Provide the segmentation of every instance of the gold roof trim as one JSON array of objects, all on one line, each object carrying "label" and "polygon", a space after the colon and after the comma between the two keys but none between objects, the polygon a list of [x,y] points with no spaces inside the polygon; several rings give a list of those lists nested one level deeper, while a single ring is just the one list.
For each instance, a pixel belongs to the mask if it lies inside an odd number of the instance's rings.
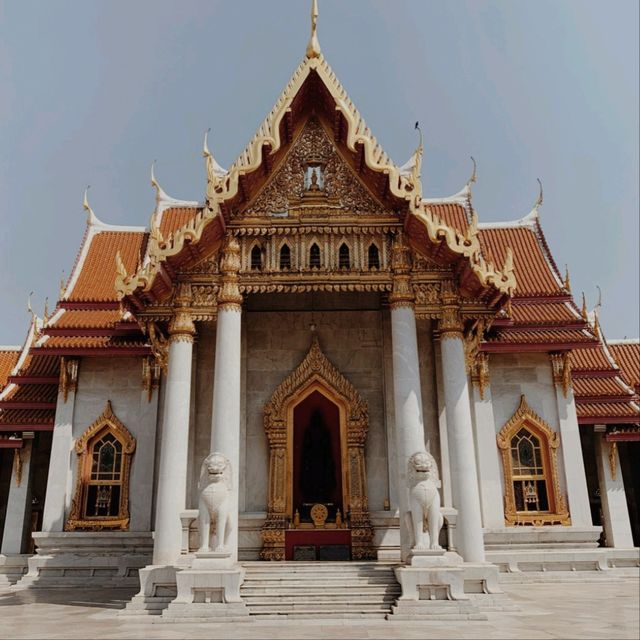
[{"label": "gold roof trim", "polygon": [[206,159],[208,164],[206,196],[208,205],[197,213],[195,217],[165,241],[156,233],[150,235],[147,256],[137,273],[127,276],[119,274],[114,285],[119,296],[124,297],[141,287],[146,291],[150,289],[162,261],[180,252],[186,242],[198,243],[207,224],[220,215],[220,205],[237,195],[241,176],[255,171],[262,164],[262,148],[269,145],[271,155],[281,148],[283,141],[280,135],[280,124],[309,74],[316,71],[347,122],[346,144],[351,151],[356,152],[356,145],[363,145],[365,163],[370,169],[388,175],[389,190],[394,196],[408,202],[410,213],[416,216],[425,226],[433,243],[444,239],[450,251],[469,258],[473,270],[483,285],[490,285],[511,296],[516,286],[513,267],[508,258],[501,272],[482,258],[477,233],[477,223],[473,223],[465,237],[437,218],[422,201],[422,189],[420,171],[423,149],[421,145],[417,148],[411,161],[411,172],[404,172],[390,159],[376,139],[323,55],[319,53],[316,57],[305,57],[298,66],[277,101],[244,150],[225,174],[211,170],[210,154]]}]

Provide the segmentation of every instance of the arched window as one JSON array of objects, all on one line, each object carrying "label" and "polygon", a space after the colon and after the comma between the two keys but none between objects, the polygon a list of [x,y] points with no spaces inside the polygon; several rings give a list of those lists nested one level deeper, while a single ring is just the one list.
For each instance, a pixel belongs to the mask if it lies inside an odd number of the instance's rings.
[{"label": "arched window", "polygon": [[131,455],[135,449],[135,439],[113,412],[109,401],[104,412],[85,432],[76,442],[75,449],[78,456],[78,468],[75,493],[65,530],[92,529],[128,529],[129,521],[129,476]]},{"label": "arched window", "polygon": [[286,243],[280,248],[279,261],[279,266],[281,270],[290,269],[291,267],[291,252],[289,247]]},{"label": "arched window", "polygon": [[529,525],[540,526],[546,524],[570,524],[570,519],[565,500],[560,491],[558,479],[557,462],[557,452],[560,442],[557,434],[529,406],[522,395],[518,410],[500,432],[497,439],[502,454],[505,486],[505,519],[507,525]]},{"label": "arched window", "polygon": [[260,246],[256,245],[251,249],[250,262],[250,266],[251,270],[262,270],[262,251]]},{"label": "arched window", "polygon": [[351,265],[350,264],[350,255],[349,248],[345,242],[339,247],[339,268],[343,269],[349,269]]},{"label": "arched window", "polygon": [[313,243],[310,248],[309,255],[309,268],[321,268],[321,257],[320,250],[319,246],[315,243]]},{"label": "arched window", "polygon": [[378,247],[372,243],[368,249],[368,269],[380,269],[380,263]]}]

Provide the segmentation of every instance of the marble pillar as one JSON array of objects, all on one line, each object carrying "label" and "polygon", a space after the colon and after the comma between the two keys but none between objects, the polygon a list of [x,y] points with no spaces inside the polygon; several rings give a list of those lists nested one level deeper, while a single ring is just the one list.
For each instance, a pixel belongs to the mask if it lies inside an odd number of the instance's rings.
[{"label": "marble pillar", "polygon": [[43,514],[42,532],[62,532],[70,505],[73,489],[72,485],[73,469],[71,459],[73,447],[73,422],[76,394],[76,388],[78,373],[78,360],[62,358],[61,363],[60,385],[57,400],[50,458]]},{"label": "marble pillar", "polygon": [[463,339],[463,327],[459,310],[457,292],[452,282],[443,287],[443,308],[440,326],[441,356],[451,472],[453,505],[458,510],[456,530],[457,548],[466,562],[476,563],[485,561],[480,500],[466,363]]},{"label": "marble pillar", "polygon": [[169,327],[168,369],[166,382],[157,491],[153,561],[153,565],[170,565],[175,563],[181,553],[182,533],[180,514],[185,509],[187,479],[193,339],[195,328],[188,312],[183,308],[175,313]]},{"label": "marble pillar", "polygon": [[242,298],[237,285],[237,274],[240,264],[240,248],[236,238],[230,238],[227,242],[221,264],[223,283],[218,299],[212,417],[211,440],[210,451],[222,453],[230,462],[232,474],[232,486],[230,498],[231,529],[225,553],[230,553],[232,563],[237,562],[238,546],[238,522],[240,447],[241,381],[241,310]]},{"label": "marble pillar", "polygon": [[392,267],[394,271],[393,289],[390,298],[391,316],[392,352],[395,421],[396,467],[398,478],[398,496],[400,523],[401,555],[403,562],[408,558],[412,544],[412,534],[408,525],[409,503],[409,493],[407,483],[407,467],[409,458],[416,452],[425,450],[425,444],[416,322],[414,309],[413,292],[410,285],[409,250],[400,235],[394,243],[392,250]]},{"label": "marble pillar", "polygon": [[[4,525],[4,529],[0,551],[1,555],[17,555],[22,553],[28,528],[31,511],[31,464],[33,440],[29,439],[23,441],[23,448],[15,450],[7,505]],[[15,457],[19,455],[19,460]]]},{"label": "marble pillar", "polygon": [[482,515],[482,521],[485,528],[495,529],[505,527],[505,521],[503,500],[499,498],[503,495],[502,471],[498,448],[496,444],[496,436],[493,403],[489,381],[489,355],[485,353],[479,353],[476,357],[472,376],[473,380],[473,409],[475,420],[476,449],[478,468],[478,481],[481,499]]},{"label": "marble pillar", "polygon": [[603,433],[595,433],[595,442],[598,477],[606,541],[608,547],[630,549],[634,547],[623,477],[616,442],[606,442]]},{"label": "marble pillar", "polygon": [[560,453],[562,457],[565,475],[568,505],[572,526],[592,526],[591,512],[577,416],[572,385],[570,383],[570,373],[564,369],[570,367],[569,360],[565,354],[552,354],[551,359],[555,385],[555,390],[559,421],[559,429],[561,441]]}]

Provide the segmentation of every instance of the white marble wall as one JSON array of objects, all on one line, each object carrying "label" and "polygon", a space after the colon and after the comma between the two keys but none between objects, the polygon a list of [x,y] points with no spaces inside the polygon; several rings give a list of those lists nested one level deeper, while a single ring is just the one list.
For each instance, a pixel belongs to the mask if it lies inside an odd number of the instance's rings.
[{"label": "white marble wall", "polygon": [[[547,354],[492,354],[490,361],[490,375],[491,393],[496,435],[513,415],[519,406],[521,394],[524,394],[529,405],[540,417],[546,421],[555,432],[559,434],[559,418],[556,397],[556,389],[553,381],[551,364]],[[559,481],[561,489],[566,494],[567,489],[564,466],[561,453],[559,451],[558,460]],[[501,472],[501,485],[504,492],[504,478]],[[582,456],[581,451],[575,451],[575,455]]]},{"label": "white marble wall", "polygon": [[[276,388],[300,363],[310,347],[312,314],[307,311],[248,311],[243,314],[246,334],[243,368],[246,426],[246,433],[242,446],[245,451],[245,469],[241,476],[241,489],[244,493],[245,512],[266,511],[269,451],[263,424],[263,409]],[[382,335],[382,320],[380,311],[316,311],[313,316],[322,349],[333,363],[352,383],[368,403],[370,423],[366,446],[366,459],[370,510],[381,510],[389,495],[383,376]]]},{"label": "white marble wall", "polygon": [[[148,531],[152,528],[151,511],[153,496],[153,484],[158,397],[157,391],[150,402],[142,386],[142,359],[137,357],[125,358],[84,358],[80,364],[78,384],[75,400],[72,431],[73,444],[102,413],[109,399],[115,414],[136,439],[136,450],[132,458],[130,502],[130,531]],[[77,457],[74,451],[71,456],[71,491],[75,490],[77,467]]]}]

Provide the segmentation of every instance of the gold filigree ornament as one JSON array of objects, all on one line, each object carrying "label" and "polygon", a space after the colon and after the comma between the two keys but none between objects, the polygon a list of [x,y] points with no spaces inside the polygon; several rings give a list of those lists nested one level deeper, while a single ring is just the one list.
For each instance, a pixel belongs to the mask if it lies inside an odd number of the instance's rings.
[{"label": "gold filigree ornament", "polygon": [[566,398],[570,389],[572,384],[571,369],[571,351],[566,351],[561,353],[551,353],[550,358],[552,366],[554,383],[562,388],[564,398]]},{"label": "gold filigree ornament", "polygon": [[[136,445],[135,438],[113,412],[110,401],[107,401],[104,411],[76,442],[74,448],[78,458],[76,486],[68,519],[65,525],[65,531],[116,529],[128,531],[129,523],[130,464]],[[98,514],[100,510],[114,512],[105,514]],[[111,508],[113,500],[115,508]]]},{"label": "gold filigree ornament", "polygon": [[[565,499],[560,488],[557,460],[560,437],[528,404],[524,395],[522,395],[517,410],[497,435],[497,443],[502,456],[505,492],[504,500],[505,506],[505,522],[507,526],[522,525],[538,526],[555,524],[570,525],[571,521]],[[540,444],[540,451],[543,473],[529,476],[515,473],[512,452],[512,439],[523,429],[534,437]],[[514,485],[514,479],[523,483],[526,502],[528,496],[527,491],[537,491],[535,482],[540,474],[545,484],[548,502],[548,509],[538,511],[517,509]]]},{"label": "gold filigree ornament", "polygon": [[78,379],[79,360],[75,358],[68,358],[63,356],[60,360],[60,389],[63,394],[63,399],[65,403],[67,402],[69,393],[76,391]]},{"label": "gold filigree ornament", "polygon": [[293,448],[294,408],[312,393],[318,391],[338,407],[340,418],[341,459],[343,496],[343,508],[350,513],[350,526],[352,534],[352,558],[361,560],[374,558],[373,533],[369,515],[364,448],[368,426],[368,407],[356,389],[335,367],[324,354],[314,332],[310,349],[301,363],[277,388],[264,410],[264,426],[269,441],[270,451],[267,517],[262,529],[263,546],[260,558],[267,560],[284,560],[286,523],[294,520],[293,499]]}]

